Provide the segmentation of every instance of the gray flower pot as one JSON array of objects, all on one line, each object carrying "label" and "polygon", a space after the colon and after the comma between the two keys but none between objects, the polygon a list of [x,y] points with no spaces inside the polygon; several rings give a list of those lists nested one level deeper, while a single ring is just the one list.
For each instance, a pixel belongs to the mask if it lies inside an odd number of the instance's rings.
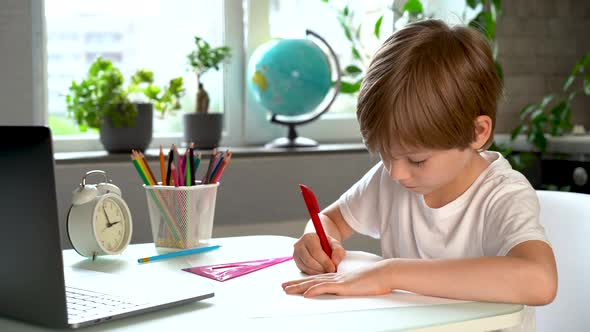
[{"label": "gray flower pot", "polygon": [[133,149],[145,151],[151,142],[153,129],[153,104],[149,103],[136,103],[138,114],[134,121],[133,126],[127,127],[128,126],[115,127],[109,117],[105,117],[103,124],[100,129],[100,140],[107,152],[112,153],[129,153]]},{"label": "gray flower pot", "polygon": [[223,114],[217,113],[187,113],[183,115],[184,131],[184,139],[186,143],[194,143],[196,148],[205,149],[210,149],[219,146],[219,144],[223,127]]}]

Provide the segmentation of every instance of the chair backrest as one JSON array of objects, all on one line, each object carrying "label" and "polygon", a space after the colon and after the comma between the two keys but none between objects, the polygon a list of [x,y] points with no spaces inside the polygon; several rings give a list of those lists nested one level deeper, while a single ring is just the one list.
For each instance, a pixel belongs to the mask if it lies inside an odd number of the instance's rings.
[{"label": "chair backrest", "polygon": [[556,299],[550,305],[536,308],[537,324],[537,331],[541,332],[558,331],[587,331],[590,324],[590,281],[588,281],[590,273],[590,195],[585,194],[549,191],[537,191],[540,202],[540,222],[545,227],[548,238],[552,245],[556,258],[558,273],[558,291]]}]

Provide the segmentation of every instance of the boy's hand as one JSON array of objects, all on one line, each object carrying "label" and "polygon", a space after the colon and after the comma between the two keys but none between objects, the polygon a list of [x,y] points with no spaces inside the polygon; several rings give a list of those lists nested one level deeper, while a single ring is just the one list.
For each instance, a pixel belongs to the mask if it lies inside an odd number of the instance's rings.
[{"label": "boy's hand", "polygon": [[336,272],[337,267],[346,254],[344,249],[339,241],[329,236],[327,238],[332,251],[332,255],[331,260],[322,249],[318,235],[312,232],[305,234],[295,243],[293,257],[298,268],[303,272],[311,275]]},{"label": "boy's hand", "polygon": [[303,294],[304,297],[312,297],[323,294],[332,294],[344,296],[366,296],[381,295],[390,293],[393,289],[385,283],[390,279],[387,275],[389,269],[385,260],[372,265],[349,273],[332,273],[312,276],[305,278],[286,282],[282,284],[283,290],[288,294]]}]

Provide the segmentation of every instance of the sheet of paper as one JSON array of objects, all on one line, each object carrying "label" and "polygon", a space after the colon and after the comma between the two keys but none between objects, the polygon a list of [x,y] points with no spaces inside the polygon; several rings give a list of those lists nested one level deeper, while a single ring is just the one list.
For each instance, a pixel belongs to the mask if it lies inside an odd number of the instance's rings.
[{"label": "sheet of paper", "polygon": [[[265,287],[256,287],[257,291],[253,296],[257,299],[256,304],[243,308],[248,317],[255,318],[313,314],[400,307],[435,305],[467,302],[456,300],[423,296],[407,292],[396,291],[386,295],[378,296],[366,296],[346,297],[331,295],[323,295],[315,298],[309,299],[299,295],[287,295],[277,283],[277,277],[280,276],[280,280],[285,281],[307,277],[300,273],[293,260],[276,265],[270,268],[252,273],[251,276],[257,278],[256,284],[269,285]],[[345,260],[339,265],[339,272],[346,272],[362,267],[380,260],[379,256],[362,252],[348,251]]]}]

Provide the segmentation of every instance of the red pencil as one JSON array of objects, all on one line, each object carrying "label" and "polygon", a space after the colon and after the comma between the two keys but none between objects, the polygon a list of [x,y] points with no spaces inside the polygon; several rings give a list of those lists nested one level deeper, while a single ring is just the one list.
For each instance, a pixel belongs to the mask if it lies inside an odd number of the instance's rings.
[{"label": "red pencil", "polygon": [[320,211],[319,208],[316,197],[310,188],[300,183],[300,188],[314,227],[319,238],[321,246],[324,252],[331,258],[332,254],[332,251],[327,239],[326,235],[318,215]]}]

